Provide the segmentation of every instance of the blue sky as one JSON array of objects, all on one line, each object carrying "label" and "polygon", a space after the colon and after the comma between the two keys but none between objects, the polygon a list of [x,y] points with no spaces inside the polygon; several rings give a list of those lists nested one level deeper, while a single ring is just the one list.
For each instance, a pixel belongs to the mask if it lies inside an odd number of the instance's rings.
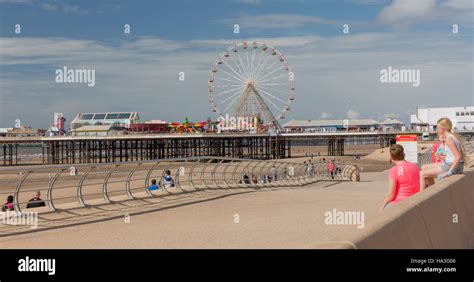
[{"label": "blue sky", "polygon": [[[190,0],[156,1],[66,1],[0,0],[0,127],[11,127],[16,117],[34,127],[47,128],[52,121],[53,112],[63,112],[70,122],[77,112],[100,111],[139,111],[142,120],[159,119],[178,121],[188,116],[193,120],[203,120],[214,115],[208,102],[207,83],[210,68],[215,57],[226,48],[236,42],[255,39],[271,44],[284,53],[296,76],[296,98],[287,119],[345,118],[351,117],[383,119],[386,114],[395,114],[405,121],[416,106],[464,106],[473,104],[473,0],[326,0],[316,1],[240,0],[202,1]],[[416,88],[405,85],[388,85],[379,83],[379,71],[389,66],[421,69],[422,85]],[[64,66],[96,69],[96,87],[54,83],[55,70]],[[180,71],[186,72],[186,80],[180,83],[176,77]],[[452,24],[459,24],[460,33],[455,35],[451,33]],[[131,24],[131,34],[123,34],[123,24]],[[342,24],[350,24],[350,34],[342,34]],[[22,34],[14,34],[14,24],[21,24]],[[240,34],[233,34],[233,24],[240,24]]]},{"label": "blue sky", "polygon": [[[73,38],[83,38],[100,40],[121,38],[123,34],[121,27],[125,21],[134,26],[134,33],[129,37],[150,36],[158,36],[174,40],[186,40],[198,38],[227,38],[229,34],[229,25],[220,24],[219,20],[226,20],[246,16],[259,16],[269,14],[293,14],[312,17],[317,16],[337,21],[364,21],[374,18],[387,1],[379,1],[372,5],[355,5],[356,1],[285,1],[281,0],[265,1],[202,0],[154,1],[89,1],[19,1],[22,5],[15,1],[4,1],[2,9],[2,36],[14,35],[13,30],[5,28],[14,24],[20,19],[25,26],[24,36],[46,37],[53,36],[67,36]],[[305,25],[294,28],[259,30],[243,29],[241,34],[242,38],[259,34],[280,36],[317,34],[328,35],[336,33],[340,28],[335,26],[306,23]]]}]

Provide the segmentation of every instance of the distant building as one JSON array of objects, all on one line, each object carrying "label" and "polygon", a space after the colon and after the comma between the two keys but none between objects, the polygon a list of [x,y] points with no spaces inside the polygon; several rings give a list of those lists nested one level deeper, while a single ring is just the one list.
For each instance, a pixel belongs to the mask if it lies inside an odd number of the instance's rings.
[{"label": "distant building", "polygon": [[54,129],[57,129],[57,134],[60,135],[64,135],[65,133],[65,122],[66,120],[63,114],[64,113],[54,113],[53,126]]},{"label": "distant building", "polygon": [[82,126],[94,126],[111,125],[115,128],[121,128],[123,129],[127,126],[139,122],[139,116],[137,112],[113,112],[109,113],[78,113],[71,123],[71,130],[77,129]]},{"label": "distant building", "polygon": [[340,119],[336,120],[291,120],[282,126],[285,132],[328,132],[355,131],[376,131],[379,127],[379,123],[372,119]]},{"label": "distant building", "polygon": [[47,136],[60,136],[65,135],[65,122],[66,120],[63,114],[64,113],[54,113],[53,123],[51,127],[47,129],[46,133],[44,134]]},{"label": "distant building", "polygon": [[387,119],[380,123],[380,125],[382,129],[382,131],[386,132],[387,131],[403,131],[405,130],[405,126],[404,123],[394,118],[387,118]]},{"label": "distant building", "polygon": [[153,120],[143,123],[136,123],[130,124],[126,126],[126,132],[130,134],[143,134],[158,133],[162,133],[169,132],[169,122],[161,120]]},{"label": "distant building", "polygon": [[0,135],[1,137],[5,137],[7,136],[9,132],[13,130],[13,128],[0,128]]},{"label": "distant building", "polygon": [[[57,136],[61,135],[61,132],[59,128],[54,126],[49,128],[46,131],[45,136]],[[64,135],[63,133],[62,135]]]},{"label": "distant building", "polygon": [[5,136],[10,137],[29,137],[40,136],[44,136],[46,131],[45,129],[32,128],[26,125],[21,125],[17,128],[13,128],[10,130],[8,130]]},{"label": "distant building", "polygon": [[434,108],[417,108],[416,113],[410,116],[410,120],[411,128],[415,130],[424,131],[432,131],[435,129],[437,122],[440,118],[446,117],[450,119],[453,123],[455,129],[459,131],[466,130],[474,130],[474,106],[468,106],[464,107],[456,107]]},{"label": "distant building", "polygon": [[74,129],[71,130],[71,134],[74,136],[102,136],[114,135],[120,132],[114,128],[113,125],[86,125],[78,128]]},{"label": "distant building", "polygon": [[132,124],[139,123],[139,116],[137,112],[112,112],[108,113],[78,113],[71,123],[71,134],[75,136],[103,136],[115,134],[123,131]]}]

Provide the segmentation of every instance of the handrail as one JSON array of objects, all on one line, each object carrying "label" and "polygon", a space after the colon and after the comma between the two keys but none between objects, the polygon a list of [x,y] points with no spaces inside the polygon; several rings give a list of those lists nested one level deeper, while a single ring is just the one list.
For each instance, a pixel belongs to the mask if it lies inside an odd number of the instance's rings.
[{"label": "handrail", "polygon": [[104,200],[109,203],[111,202],[110,198],[108,194],[107,185],[108,185],[108,181],[110,178],[110,177],[114,172],[120,165],[117,165],[113,167],[106,176],[103,183],[102,190]]},{"label": "handrail", "polygon": [[142,163],[138,163],[130,172],[127,177],[126,184],[126,190],[127,196],[131,199],[135,199],[135,198],[132,193],[131,190],[130,182],[133,175],[137,168],[142,165]]},{"label": "handrail", "polygon": [[30,175],[31,171],[27,171],[26,173],[22,174],[22,176],[16,187],[14,195],[14,208],[15,212],[20,213],[21,213],[21,208],[19,204],[19,194],[21,187],[21,186],[28,176]]},{"label": "handrail", "polygon": [[86,206],[86,204],[83,198],[82,191],[82,187],[84,182],[86,178],[89,174],[95,167],[96,166],[91,166],[88,171],[86,171],[84,175],[81,178],[78,185],[77,190],[77,199],[80,205],[84,207]]},{"label": "handrail", "polygon": [[[19,201],[22,193],[30,192],[30,189],[22,189],[26,184],[34,181],[35,185],[44,177],[48,181],[46,188],[39,187],[35,189],[47,189],[47,202],[50,212],[58,211],[57,204],[58,200],[70,200],[76,199],[80,206],[85,207],[89,205],[85,203],[83,191],[84,187],[102,187],[101,192],[86,195],[92,199],[101,199],[107,203],[111,202],[108,189],[109,184],[116,183],[125,183],[125,189],[124,194],[130,199],[137,199],[132,190],[132,181],[139,181],[145,184],[145,191],[147,195],[154,197],[162,194],[154,194],[149,191],[148,186],[153,171],[160,167],[162,179],[168,169],[174,177],[175,187],[163,187],[164,192],[171,194],[187,191],[182,188],[182,178],[187,177],[185,182],[192,190],[200,190],[222,188],[246,188],[255,189],[269,187],[278,187],[299,186],[320,181],[352,181],[357,179],[353,173],[359,173],[358,167],[345,163],[336,163],[337,171],[332,179],[325,167],[325,163],[317,162],[313,163],[314,172],[309,172],[303,164],[284,161],[258,160],[216,157],[207,156],[209,157],[196,157],[156,160],[151,162],[147,161],[133,162],[127,165],[114,163],[83,166],[85,172],[80,177],[79,182],[69,181],[60,177],[67,170],[68,166],[29,167],[27,171],[20,171],[21,176],[16,185],[14,192],[14,208],[17,212],[21,212],[21,205],[26,204]],[[76,189],[75,197],[70,195],[66,190]],[[252,174],[257,178],[257,184],[253,181]],[[126,180],[119,181],[120,177],[126,176]],[[244,174],[248,176],[248,181],[243,178]],[[27,177],[35,173],[35,177]],[[91,179],[86,185],[86,179]],[[271,182],[267,177],[271,175]],[[55,191],[63,191],[56,194]],[[114,195],[118,192],[114,190]]]},{"label": "handrail", "polygon": [[47,196],[48,202],[47,200],[48,206],[52,211],[56,211],[56,209],[54,205],[52,196],[52,192],[54,185],[54,184],[58,178],[66,169],[60,169],[62,170],[58,170],[58,171],[53,178],[48,187]]}]

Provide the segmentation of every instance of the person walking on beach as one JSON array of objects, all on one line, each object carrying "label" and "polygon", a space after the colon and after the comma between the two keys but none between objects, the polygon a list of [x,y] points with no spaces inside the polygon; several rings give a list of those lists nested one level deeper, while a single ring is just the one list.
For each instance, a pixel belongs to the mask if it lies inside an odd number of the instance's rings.
[{"label": "person walking on beach", "polygon": [[335,165],[332,161],[331,159],[327,164],[327,169],[328,173],[330,173],[332,179],[334,179],[334,175]]},{"label": "person walking on beach", "polygon": [[440,138],[444,136],[446,139],[446,145],[444,149],[444,161],[425,165],[422,166],[420,182],[420,187],[422,190],[434,184],[434,178],[442,179],[450,176],[454,174],[459,174],[463,172],[463,168],[466,158],[464,145],[460,136],[453,132],[453,128],[451,120],[447,118],[440,118],[437,123],[437,132]]},{"label": "person walking on beach", "polygon": [[275,166],[276,165],[273,165],[271,171],[272,180],[275,181],[277,181],[277,170]]},{"label": "person walking on beach", "polygon": [[398,144],[390,146],[390,152],[391,158],[396,165],[389,170],[389,189],[380,209],[381,212],[387,205],[391,205],[399,202],[415,194],[420,191],[420,173],[416,164],[405,161],[405,155],[403,147]]},{"label": "person walking on beach", "polygon": [[2,206],[2,210],[3,212],[7,211],[11,211],[15,209],[14,208],[13,199],[14,199],[12,195],[9,195],[7,198],[7,202]]},{"label": "person walking on beach", "polygon": [[251,175],[252,183],[257,184],[258,183],[257,176],[254,174]]}]

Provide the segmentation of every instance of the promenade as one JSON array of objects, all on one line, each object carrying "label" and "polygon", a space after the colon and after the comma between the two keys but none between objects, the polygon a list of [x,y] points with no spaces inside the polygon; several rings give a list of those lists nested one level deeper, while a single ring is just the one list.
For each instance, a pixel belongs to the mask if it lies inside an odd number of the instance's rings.
[{"label": "promenade", "polygon": [[183,200],[175,208],[171,203],[169,208],[162,210],[164,201],[146,207],[146,212],[136,215],[131,214],[127,224],[124,216],[128,209],[111,212],[108,216],[119,216],[114,219],[69,227],[1,238],[0,248],[312,248],[319,242],[344,240],[363,230],[354,225],[325,225],[325,213],[334,211],[363,211],[365,215],[365,227],[380,215],[378,208],[386,192],[386,172],[363,173],[361,182],[323,182],[296,188],[268,188],[259,190],[247,189],[239,189],[231,191],[209,191],[202,197]]}]

